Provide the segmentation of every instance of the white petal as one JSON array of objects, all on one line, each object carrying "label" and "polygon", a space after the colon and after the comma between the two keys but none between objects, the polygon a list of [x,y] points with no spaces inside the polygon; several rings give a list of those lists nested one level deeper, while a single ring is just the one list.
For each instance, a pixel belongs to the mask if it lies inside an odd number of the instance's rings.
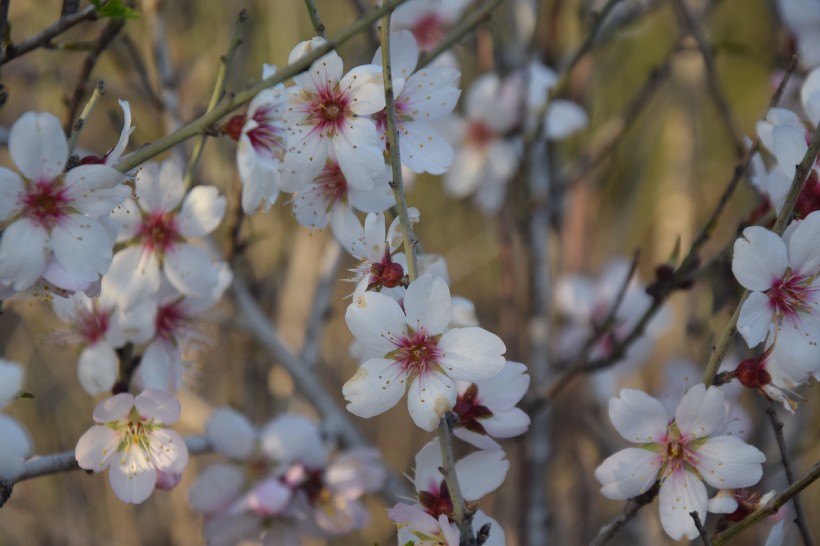
[{"label": "white petal", "polygon": [[264,453],[272,459],[283,464],[288,464],[297,460],[309,468],[316,468],[325,466],[327,453],[316,423],[304,415],[292,414],[285,414],[274,419],[265,426],[260,435],[261,446]]},{"label": "white petal", "polygon": [[216,265],[212,263],[206,251],[200,247],[189,244],[179,244],[165,253],[164,272],[171,284],[184,295],[201,298],[207,298],[213,293],[218,281],[218,272]]},{"label": "white petal", "polygon": [[31,286],[40,276],[45,268],[46,264],[48,233],[44,228],[24,218],[14,222],[5,228],[0,239],[0,283],[10,285],[18,292]]},{"label": "white petal", "polygon": [[634,448],[628,448],[617,452],[606,459],[595,471],[595,477],[602,485],[601,492],[605,497],[615,500],[623,500],[634,497],[649,490],[656,481],[662,457],[657,453],[646,449]]},{"label": "white petal", "polygon": [[404,304],[407,325],[417,332],[422,330],[430,336],[440,335],[447,327],[451,318],[451,302],[449,288],[444,280],[439,277],[434,278],[428,275],[423,275],[411,283],[407,290],[404,300]]},{"label": "white petal", "polygon": [[255,429],[244,415],[230,408],[217,408],[209,417],[206,427],[206,436],[215,450],[231,458],[244,460],[249,458],[256,445],[257,434]]},{"label": "white petal", "polygon": [[804,108],[814,126],[820,125],[820,66],[811,71],[801,87],[801,97]]},{"label": "white petal", "polygon": [[159,290],[161,277],[159,263],[154,253],[146,251],[141,245],[128,246],[115,254],[112,260],[111,265],[103,280],[108,295],[126,310],[152,296]]},{"label": "white petal", "polygon": [[149,419],[158,424],[173,424],[179,420],[181,413],[181,406],[176,397],[163,390],[149,390],[144,391],[135,398],[134,404],[141,417]]},{"label": "white petal", "polygon": [[785,126],[775,126],[773,130],[774,147],[773,151],[777,160],[777,168],[781,170],[789,176],[794,176],[796,167],[802,160],[808,148],[805,138],[805,130],[803,127]]},{"label": "white petal", "polygon": [[354,376],[343,385],[342,392],[348,402],[347,410],[360,417],[368,418],[380,414],[396,405],[403,395],[406,389],[406,374],[394,360],[377,358],[373,358],[363,363],[359,368]]},{"label": "white petal", "polygon": [[9,136],[9,152],[12,159],[24,176],[34,182],[47,181],[52,180],[62,173],[68,158],[68,146],[59,120],[50,113],[41,113],[27,112],[20,117],[11,128]]},{"label": "white petal", "polygon": [[379,354],[384,355],[396,349],[400,340],[406,335],[406,325],[404,313],[396,300],[382,294],[373,292],[366,292],[347,307],[345,318],[349,329],[356,339]]},{"label": "white petal", "polygon": [[100,223],[94,218],[82,215],[70,215],[52,229],[50,245],[56,259],[67,271],[87,280],[92,280],[109,270],[112,259],[112,241],[108,233]]},{"label": "white petal", "polygon": [[762,476],[762,464],[766,459],[765,455],[759,450],[734,436],[718,436],[707,440],[697,451],[698,461],[695,465],[703,478],[708,484],[719,489],[747,487],[756,484]]},{"label": "white petal", "polygon": [[145,501],[153,492],[157,479],[157,470],[149,464],[144,452],[138,448],[132,448],[129,452],[125,452],[119,460],[114,459],[121,464],[111,464],[109,472],[109,480],[112,488],[119,499],[127,503],[138,504]]},{"label": "white petal", "polygon": [[384,157],[380,147],[375,125],[369,118],[354,118],[345,122],[345,128],[331,139],[336,158],[348,184],[359,189],[369,190],[373,188],[377,180],[381,179],[384,173]]},{"label": "white petal", "polygon": [[180,232],[183,236],[191,238],[204,236],[212,232],[220,223],[224,215],[226,204],[226,197],[219,195],[218,189],[213,186],[197,186],[191,190],[185,198],[178,219]]},{"label": "white petal", "polygon": [[93,216],[99,216],[109,214],[131,194],[130,188],[122,183],[126,181],[125,176],[114,169],[103,165],[81,165],[70,170],[65,176],[64,182],[67,197],[71,199],[71,205],[81,213]]},{"label": "white petal", "polygon": [[737,325],[738,332],[742,335],[750,348],[754,348],[765,339],[769,332],[772,325],[773,316],[773,312],[769,298],[764,294],[760,292],[751,292],[746,300],[743,304],[738,320]]},{"label": "white petal", "polygon": [[501,371],[489,380],[481,381],[477,384],[478,388],[478,396],[481,404],[490,407],[493,411],[509,409],[519,402],[529,388],[530,380],[526,365],[519,362],[507,361]]},{"label": "white petal", "polygon": [[820,238],[820,211],[815,211],[802,220],[792,233],[788,241],[790,265],[796,274],[811,276],[816,274],[820,268],[820,247],[817,243]]},{"label": "white petal", "polygon": [[130,105],[128,101],[118,100],[119,105],[123,111],[124,120],[123,121],[123,128],[117,143],[105,156],[105,164],[110,166],[117,162],[124,152],[129,140],[130,134],[134,131],[135,127],[131,125],[132,118]]},{"label": "white petal", "polygon": [[708,504],[708,511],[712,513],[730,514],[736,511],[739,505],[735,497],[735,493],[733,489],[720,489],[713,498],[709,499]]},{"label": "white petal", "polygon": [[[419,52],[417,42],[411,31],[406,30],[401,30],[390,34],[390,63],[394,78],[398,78],[407,79],[412,73],[416,66]],[[371,64],[382,66],[382,50],[381,45],[376,51]]]},{"label": "white petal", "polygon": [[188,450],[185,441],[179,433],[173,430],[164,428],[158,428],[148,433],[148,440],[150,464],[160,471],[167,474],[178,475],[182,473],[186,466],[188,461]]},{"label": "white petal", "polygon": [[455,386],[451,379],[445,375],[433,372],[427,372],[413,379],[409,386],[408,395],[408,409],[411,417],[416,425],[427,431],[434,431],[438,426],[444,414],[452,409],[457,399],[457,394]]},{"label": "white petal", "polygon": [[497,449],[501,447],[501,445],[489,436],[484,434],[481,434],[470,431],[465,428],[459,427],[452,432],[455,436],[479,449]]},{"label": "white petal", "polygon": [[139,205],[144,211],[154,212],[159,211],[169,212],[175,210],[184,197],[185,190],[181,172],[178,166],[171,160],[166,160],[162,164],[150,163],[144,164],[137,173],[136,178],[135,189]]},{"label": "white petal", "polygon": [[514,437],[525,433],[529,427],[530,423],[530,418],[524,411],[518,408],[512,408],[505,410],[495,411],[492,417],[480,419],[480,423],[489,435],[499,438],[505,438]]},{"label": "white petal", "polygon": [[570,101],[564,100],[553,100],[545,118],[545,134],[548,139],[555,140],[561,140],[577,132],[582,130],[588,126],[589,120],[585,110],[578,105]]},{"label": "white petal", "polygon": [[476,501],[497,489],[503,483],[510,465],[502,449],[475,452],[457,461],[455,465],[456,472],[462,491],[464,499],[470,501]]},{"label": "white petal", "polygon": [[99,342],[86,348],[80,355],[77,366],[78,379],[83,389],[92,396],[111,390],[117,378],[119,360],[114,350],[107,343]]},{"label": "white petal", "polygon": [[427,67],[412,75],[407,81],[401,93],[397,98],[402,119],[423,122],[427,122],[440,120],[452,112],[456,105],[461,92],[457,83],[460,77],[460,72],[456,69],[448,67]]},{"label": "white petal", "polygon": [[402,164],[412,171],[417,173],[428,172],[432,174],[444,174],[453,162],[455,155],[451,145],[432,127],[426,123],[409,121],[401,123],[400,148],[400,156]]},{"label": "white petal", "polygon": [[93,418],[95,422],[102,424],[111,422],[126,421],[129,419],[130,413],[134,405],[134,399],[133,395],[126,393],[120,393],[99,402],[93,412]]},{"label": "white petal", "polygon": [[306,124],[290,127],[289,146],[282,168],[282,189],[288,191],[299,191],[301,185],[312,182],[322,171],[327,161],[330,145],[330,140],[322,136],[315,130],[315,126]]},{"label": "white petal", "polygon": [[192,509],[208,516],[216,515],[224,511],[227,507],[238,495],[245,480],[244,474],[236,467],[226,464],[215,464],[206,468],[199,476],[189,492],[189,501]]},{"label": "white petal", "polygon": [[0,358],[0,406],[13,399],[21,389],[23,377],[23,370],[22,366],[14,362]]},{"label": "white petal", "polygon": [[177,389],[181,378],[182,364],[179,349],[171,342],[155,339],[144,351],[138,370],[138,374],[141,379],[144,388],[160,390]]},{"label": "white petal", "polygon": [[14,213],[20,210],[21,206],[19,200],[23,197],[25,190],[22,180],[18,174],[4,167],[0,167],[0,222],[4,221]]},{"label": "white petal", "polygon": [[620,398],[611,398],[609,404],[609,415],[613,425],[622,437],[632,442],[639,443],[659,442],[666,433],[670,418],[663,404],[658,400],[639,390],[623,389],[620,393]]},{"label": "white petal", "polygon": [[692,438],[703,438],[711,435],[724,423],[727,410],[723,391],[717,387],[711,386],[707,389],[704,384],[700,383],[690,388],[683,397],[675,413],[675,421],[682,435],[686,435]]},{"label": "white petal", "polygon": [[503,368],[505,361],[503,354],[506,350],[504,343],[498,336],[478,327],[452,329],[445,332],[439,340],[438,348],[444,355],[438,360],[447,374],[454,379],[474,382],[493,377]]},{"label": "white petal", "polygon": [[[343,63],[341,57],[334,51],[330,51],[312,64],[309,70],[293,78],[297,85],[318,92],[328,87],[332,88],[340,80],[343,70]],[[301,58],[310,54],[316,49],[324,45],[328,42],[320,37],[315,37],[311,40],[302,42],[293,48],[288,58],[288,64],[292,64]]]},{"label": "white petal", "polygon": [[75,456],[80,467],[87,470],[92,470],[98,473],[105,469],[113,461],[118,461],[117,449],[121,438],[119,433],[105,426],[95,425],[83,434],[78,441],[75,451]]},{"label": "white petal", "polygon": [[[339,81],[339,88],[351,98],[350,108],[356,115],[365,116],[374,114],[385,108],[385,98],[383,84],[383,76],[381,66],[375,65],[362,65],[352,69]],[[398,79],[398,75],[393,73],[394,79]]]},{"label": "white petal", "polygon": [[750,290],[762,292],[768,290],[772,285],[773,280],[780,278],[788,265],[787,249],[782,239],[772,232],[762,227],[752,226],[744,230],[743,237],[735,240],[732,267],[733,273],[742,286]]},{"label": "white petal", "polygon": [[707,513],[708,496],[702,481],[693,474],[685,471],[680,471],[672,474],[663,482],[659,494],[660,512],[661,522],[665,532],[674,540],[679,540],[685,536],[690,539],[696,538],[699,534],[690,513],[696,511],[700,520],[704,523]]}]

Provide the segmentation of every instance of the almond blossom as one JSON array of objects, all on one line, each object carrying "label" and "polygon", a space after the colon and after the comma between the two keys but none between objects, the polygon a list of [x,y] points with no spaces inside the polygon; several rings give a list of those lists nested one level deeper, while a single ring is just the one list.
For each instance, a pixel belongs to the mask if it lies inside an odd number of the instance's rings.
[{"label": "almond blossom", "polygon": [[496,335],[477,327],[448,329],[452,311],[449,287],[442,278],[424,275],[411,283],[405,294],[402,308],[396,300],[381,293],[367,292],[357,298],[348,308],[345,316],[348,327],[359,342],[379,356],[365,361],[354,376],[343,385],[343,394],[349,403],[346,409],[361,417],[373,417],[393,407],[409,387],[408,409],[416,425],[430,432],[437,427],[442,416],[453,408],[457,400],[457,390],[454,380],[477,381],[492,377],[504,367],[506,346]]},{"label": "almond blossom", "polygon": [[713,385],[707,389],[701,382],[688,390],[673,415],[669,414],[663,403],[639,390],[621,389],[620,398],[611,398],[609,405],[610,419],[621,436],[640,445],[622,450],[607,458],[594,472],[602,486],[601,493],[612,500],[625,500],[647,492],[657,480],[661,482],[659,495],[661,523],[666,533],[675,540],[695,538],[699,534],[689,513],[695,511],[705,521],[708,497],[703,481],[718,489],[747,487],[756,484],[762,476],[762,464],[766,459],[763,453],[734,436],[721,435],[728,418],[728,408],[721,390]]},{"label": "almond blossom", "polygon": [[[295,86],[288,88],[288,106],[284,117],[290,130],[289,147],[286,157],[286,176],[292,179],[286,183],[289,190],[294,190],[314,180],[324,169],[329,151],[333,149],[340,168],[349,184],[360,189],[370,189],[384,172],[384,162],[374,121],[367,117],[385,108],[385,102],[381,67],[370,65],[358,66],[343,76],[343,61],[334,50],[313,63],[308,71],[294,77]],[[297,45],[288,56],[290,65],[327,42],[323,38],[317,37]]]},{"label": "almond blossom", "polygon": [[190,242],[211,233],[219,224],[224,214],[226,201],[214,186],[198,186],[186,193],[181,172],[176,164],[169,160],[161,164],[151,163],[144,165],[137,174],[135,188],[136,198],[130,198],[112,214],[112,219],[119,228],[118,241],[128,244],[115,255],[108,277],[111,288],[121,295],[123,307],[128,307],[156,293],[159,289],[163,278],[167,279],[176,290],[187,296],[209,299],[218,287],[220,266],[212,262],[205,249]]},{"label": "almond blossom", "polygon": [[[243,211],[247,214],[253,214],[260,209],[266,213],[276,201],[282,184],[281,177],[281,166],[287,147],[287,131],[283,117],[287,103],[287,92],[283,84],[278,84],[257,94],[249,104],[246,114],[232,117],[226,125],[225,130],[233,139],[238,141],[237,154],[237,165],[243,186],[241,200]],[[262,78],[266,79],[276,75],[276,66],[264,65]]]},{"label": "almond blossom", "polygon": [[472,0],[411,0],[401,5],[396,9],[391,18],[391,28],[396,30],[405,29],[411,31],[422,51],[428,52],[441,42],[452,25],[458,22],[463,12]]},{"label": "almond blossom", "polygon": [[182,436],[167,427],[179,420],[181,407],[177,399],[163,391],[147,390],[135,397],[128,393],[121,393],[100,402],[94,409],[93,418],[97,424],[83,434],[80,438],[75,449],[76,460],[81,468],[99,473],[108,468],[110,484],[118,498],[125,502],[136,504],[143,502],[149,497],[158,483],[166,481],[164,475],[180,475],[188,462],[188,451]]},{"label": "almond blossom", "polygon": [[27,112],[20,117],[10,129],[9,154],[25,178],[6,168],[0,166],[0,222],[8,222],[0,238],[0,286],[7,285],[18,291],[31,287],[41,276],[58,287],[68,290],[85,290],[109,269],[112,257],[113,237],[101,217],[106,216],[127,197],[129,190],[123,183],[126,177],[107,165],[82,165],[63,173],[68,159],[68,146],[59,121],[52,114]]},{"label": "almond blossom", "polygon": [[[0,436],[3,440],[0,446],[0,477],[14,479],[22,472],[24,459],[30,454],[32,448],[30,439],[24,428],[15,420],[5,415],[0,412]],[[0,358],[0,409],[10,401],[16,398],[22,388],[23,370],[19,364]]]},{"label": "almond blossom", "polygon": [[740,310],[737,328],[751,349],[769,337],[768,345],[773,345],[770,363],[780,367],[775,373],[789,387],[803,383],[811,375],[820,372],[820,315],[820,296],[818,274],[820,270],[820,248],[817,244],[820,233],[820,212],[814,212],[801,221],[792,224],[783,238],[762,227],[754,226],[744,229],[743,237],[735,241],[732,270],[739,283],[751,292]]}]

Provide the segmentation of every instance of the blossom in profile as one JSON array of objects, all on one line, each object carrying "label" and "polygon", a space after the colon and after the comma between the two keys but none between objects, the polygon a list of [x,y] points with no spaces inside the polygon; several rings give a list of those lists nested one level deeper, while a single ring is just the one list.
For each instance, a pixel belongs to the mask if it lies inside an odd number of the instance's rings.
[{"label": "blossom in profile", "polygon": [[[4,439],[0,445],[0,477],[15,479],[22,471],[24,459],[30,454],[32,448],[30,439],[24,428],[15,420],[5,415],[0,412],[0,438]],[[0,358],[0,408],[17,397],[22,387],[23,369],[19,364]]]},{"label": "blossom in profile", "polygon": [[146,500],[158,485],[176,481],[168,478],[181,474],[188,462],[188,451],[182,436],[167,427],[179,420],[181,407],[177,399],[165,391],[146,390],[136,397],[128,393],[121,393],[100,402],[96,407],[93,414],[95,425],[81,436],[75,449],[75,455],[80,467],[98,473],[109,468],[109,481],[116,495],[124,502],[137,504]]},{"label": "blossom in profile", "polygon": [[728,408],[722,391],[713,385],[707,389],[702,383],[689,388],[672,416],[660,401],[641,391],[629,389],[622,389],[619,397],[610,399],[609,414],[614,426],[621,436],[640,445],[622,450],[607,458],[595,471],[595,476],[602,485],[601,493],[609,499],[625,500],[647,492],[657,481],[661,482],[659,494],[661,523],[666,533],[675,540],[698,537],[698,532],[689,512],[697,512],[702,522],[706,519],[708,497],[704,482],[718,490],[752,486],[762,478],[762,464],[766,459],[762,452],[736,437],[722,434],[728,419]]},{"label": "blossom in profile", "polygon": [[452,315],[452,306],[449,288],[443,278],[424,275],[409,284],[403,300],[403,307],[394,299],[378,292],[367,292],[355,298],[348,308],[345,316],[348,327],[359,342],[376,356],[362,363],[358,371],[343,387],[343,393],[348,403],[347,409],[360,417],[373,417],[393,407],[409,388],[408,409],[416,425],[430,432],[437,427],[442,416],[453,408],[457,400],[456,380],[471,382],[491,378],[504,367],[506,346],[497,336],[479,327],[449,328]]},{"label": "blossom in profile", "polygon": [[129,195],[129,188],[123,184],[125,176],[107,165],[80,165],[64,173],[68,158],[68,145],[59,120],[51,114],[29,112],[22,115],[11,128],[9,138],[9,153],[22,175],[0,166],[0,223],[6,222],[0,241],[0,289],[4,285],[18,291],[31,287],[41,277],[58,287],[71,291],[87,289],[107,271],[111,263],[114,240],[103,219]]}]

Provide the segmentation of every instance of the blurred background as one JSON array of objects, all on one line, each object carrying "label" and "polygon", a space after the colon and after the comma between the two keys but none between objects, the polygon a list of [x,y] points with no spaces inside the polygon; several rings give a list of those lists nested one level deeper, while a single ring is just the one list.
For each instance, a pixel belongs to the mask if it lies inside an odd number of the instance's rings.
[{"label": "blurred background", "polygon": [[[709,92],[703,57],[691,37],[685,38],[669,1],[624,0],[602,29],[589,54],[574,67],[564,96],[585,107],[591,120],[588,129],[551,149],[554,178],[549,255],[552,281],[571,272],[597,277],[612,257],[629,258],[640,249],[637,276],[647,285],[679,241],[684,253],[704,225],[738,163],[733,142]],[[65,119],[76,94],[81,108],[96,80],[105,80],[105,92],[81,136],[78,147],[102,155],[115,143],[123,124],[117,98],[130,101],[135,121],[129,152],[203,113],[237,14],[244,8],[250,14],[242,44],[231,63],[226,91],[239,91],[260,78],[263,62],[285,67],[291,47],[314,34],[303,1],[147,0],[136,5],[140,17],[128,21],[93,65],[87,90],[77,90],[89,48],[109,24],[105,20],[85,22],[54,40],[53,48],[37,50],[3,65],[0,80],[9,95],[0,112],[0,125],[6,130],[25,111],[47,111]],[[443,254],[449,268],[452,292],[474,301],[481,325],[505,339],[508,359],[529,363],[529,317],[532,313],[529,220],[534,208],[523,175],[510,182],[506,204],[496,217],[485,216],[470,202],[447,197],[437,177],[417,176],[407,200],[422,212],[417,234],[425,251]],[[193,457],[178,489],[157,493],[139,507],[117,501],[104,476],[73,472],[22,482],[0,512],[0,545],[202,544],[202,517],[188,509],[187,491],[199,470],[220,457],[207,455]],[[232,299],[228,296],[201,319],[181,395],[183,418],[177,429],[184,434],[201,434],[211,408],[226,405],[242,410],[257,426],[286,410],[320,416],[295,388],[285,368],[247,333]],[[628,445],[612,429],[601,392],[585,377],[572,382],[551,404],[550,454],[543,478],[551,544],[587,544],[624,505],[601,496],[593,472],[605,457]],[[55,333],[65,329],[47,304],[7,301],[0,316],[0,355],[26,367],[25,388],[35,399],[17,401],[6,410],[29,429],[38,455],[71,449],[90,424],[94,401],[79,388],[76,377],[76,347],[58,344]],[[734,308],[740,289],[731,274],[729,247],[760,198],[744,180],[702,254],[706,261],[717,257],[691,290],[675,294],[665,307],[665,326],[634,372],[607,379],[611,397],[620,386],[638,387],[656,395],[666,391],[669,361],[687,359],[695,370],[670,388],[682,392],[699,378],[712,346]],[[335,247],[329,230],[312,232],[297,225],[285,194],[270,212],[245,219],[239,238],[247,245],[231,262],[292,349],[300,350],[316,287]],[[697,14],[712,48],[719,83],[740,133],[754,137],[755,121],[764,118],[779,75],[789,65],[794,43],[768,0],[702,0],[686,4]],[[602,1],[542,0],[535,3],[509,0],[453,48],[462,68],[462,90],[484,71],[512,72],[529,58],[521,52],[522,28],[531,27],[534,49],[550,66],[563,66],[586,37]],[[523,545],[532,477],[525,463],[530,453],[527,436],[503,442],[512,467],[503,486],[480,506],[502,524],[510,546]],[[351,338],[343,319],[352,285],[335,282],[315,372],[342,408],[341,386],[358,367],[347,353]],[[415,454],[432,437],[412,424],[403,404],[369,421],[350,416],[396,471],[410,472]],[[215,239],[226,249],[237,210],[240,185],[235,163],[235,143],[226,137],[208,140],[197,183],[217,185],[229,198],[228,215]],[[798,476],[819,459],[817,386],[800,391],[806,398],[796,415],[783,417]],[[761,396],[747,391],[737,401],[749,413],[749,440],[767,453],[763,492],[786,484]],[[10,1],[7,32],[15,43],[57,20],[62,3],[56,0]],[[333,545],[394,545],[396,538],[380,497],[368,499],[372,522],[362,531],[327,542]],[[611,544],[671,544],[663,533],[654,503],[617,535]],[[316,0],[317,9],[331,36],[358,18],[360,0]],[[371,61],[374,37],[361,35],[339,50],[347,68]],[[772,522],[765,522],[738,538],[736,544],[763,544]],[[549,348],[557,347],[566,315],[550,310]],[[820,512],[820,489],[815,486],[802,495],[808,515]],[[355,261],[345,255],[335,276],[342,279]],[[745,347],[738,338],[733,358],[746,358]],[[609,146],[593,168],[583,162]],[[794,89],[789,88],[782,103],[795,104]],[[189,155],[191,142],[168,154]],[[820,521],[813,519],[813,532],[820,537]],[[798,540],[792,526],[786,541]],[[11,164],[3,147],[2,165]]]}]

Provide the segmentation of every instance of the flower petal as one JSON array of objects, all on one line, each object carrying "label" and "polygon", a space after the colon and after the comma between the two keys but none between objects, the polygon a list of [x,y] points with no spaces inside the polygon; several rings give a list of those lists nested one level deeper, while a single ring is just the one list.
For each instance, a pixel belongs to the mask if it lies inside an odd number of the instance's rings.
[{"label": "flower petal", "polygon": [[20,117],[11,128],[9,136],[9,152],[12,159],[24,176],[33,182],[50,181],[62,173],[68,158],[68,146],[59,120],[50,113],[41,113],[27,112]]},{"label": "flower petal", "polygon": [[4,221],[14,213],[21,209],[20,199],[24,196],[25,190],[21,177],[16,173],[4,167],[0,167],[0,222]]},{"label": "flower petal", "polygon": [[434,431],[438,426],[443,415],[452,409],[457,399],[457,394],[455,386],[451,379],[442,373],[428,372],[414,378],[409,386],[408,395],[408,409],[411,417],[416,425],[427,431]]},{"label": "flower petal", "polygon": [[649,490],[656,481],[661,462],[660,455],[650,450],[638,448],[627,448],[607,457],[595,471],[595,477],[602,485],[601,492],[605,497],[615,500],[625,500],[644,493]]},{"label": "flower petal", "polygon": [[760,226],[753,226],[743,230],[743,237],[736,240],[734,244],[734,253],[732,265],[732,271],[741,285],[750,290],[763,292],[771,287],[773,281],[780,278],[789,264],[786,245],[781,238],[772,232]]},{"label": "flower petal", "polygon": [[83,389],[92,396],[111,390],[117,378],[119,359],[111,346],[103,342],[99,342],[84,349],[78,360],[77,367],[78,379]]},{"label": "flower petal", "polygon": [[134,396],[128,393],[120,393],[103,400],[98,403],[93,412],[93,418],[95,422],[103,424],[128,420],[132,409],[134,406]]},{"label": "flower petal", "polygon": [[384,355],[396,349],[398,343],[406,334],[405,315],[397,301],[388,296],[373,292],[366,292],[348,306],[345,317],[348,327],[357,340],[378,353]]},{"label": "flower petal", "polygon": [[474,452],[456,462],[455,468],[464,499],[468,501],[477,501],[486,495],[496,490],[503,482],[509,469],[510,464],[502,449]]},{"label": "flower petal", "polygon": [[109,481],[117,497],[125,503],[138,504],[145,501],[151,494],[155,487],[157,479],[157,470],[149,463],[145,453],[139,448],[133,448],[124,453],[119,460],[119,464],[111,464],[109,471]]},{"label": "flower petal", "polygon": [[75,457],[80,467],[87,470],[92,470],[97,473],[107,468],[113,455],[115,462],[117,459],[117,450],[120,439],[120,434],[108,427],[99,425],[95,425],[83,434],[78,441],[75,451]]},{"label": "flower petal", "polygon": [[214,516],[226,510],[239,494],[246,478],[241,470],[228,464],[215,464],[208,467],[199,474],[196,481],[189,491],[189,501],[192,509],[208,516]]},{"label": "flower petal", "polygon": [[443,354],[439,361],[448,375],[454,379],[465,381],[478,381],[494,377],[503,367],[506,362],[503,355],[507,348],[500,338],[488,331],[478,327],[469,327],[451,329],[445,332],[439,340],[438,348]]},{"label": "flower petal", "polygon": [[755,447],[747,444],[742,440],[734,436],[719,436],[710,439],[697,450],[698,461],[695,465],[703,478],[709,485],[721,489],[748,487],[757,483],[762,476],[762,463],[766,461],[765,455]]},{"label": "flower petal", "polygon": [[404,298],[404,305],[407,325],[417,332],[422,331],[431,336],[438,335],[445,331],[451,319],[451,304],[449,288],[444,280],[439,277],[434,278],[428,275],[423,275],[410,284]]},{"label": "flower petal", "polygon": [[178,244],[165,253],[164,271],[166,276],[173,286],[183,294],[197,298],[210,298],[219,282],[217,266],[213,263],[205,250],[192,244]]},{"label": "flower petal", "polygon": [[679,540],[684,537],[691,539],[696,538],[699,534],[690,513],[697,512],[700,520],[704,523],[707,513],[708,499],[706,489],[701,480],[692,473],[685,471],[678,471],[671,474],[663,483],[660,489],[659,496],[661,522],[665,532],[674,540]]},{"label": "flower petal", "polygon": [[148,389],[144,391],[135,398],[134,404],[141,417],[149,419],[155,423],[165,425],[172,424],[178,421],[181,415],[181,405],[177,398],[165,391]]},{"label": "flower petal", "polygon": [[13,399],[21,389],[23,377],[23,370],[22,366],[14,362],[0,358],[0,406]]},{"label": "flower petal", "polygon": [[249,458],[256,446],[257,434],[255,429],[244,415],[230,408],[217,408],[210,416],[206,425],[206,436],[214,450],[231,458],[245,460]]},{"label": "flower petal", "polygon": [[406,389],[406,373],[402,371],[395,360],[379,358],[373,358],[363,363],[354,376],[343,385],[342,392],[348,404],[347,410],[360,417],[368,418],[382,413],[396,405],[403,395]]},{"label": "flower petal", "polygon": [[613,425],[622,437],[632,442],[639,443],[658,442],[666,433],[670,418],[663,404],[658,400],[641,391],[632,389],[622,389],[620,393],[620,398],[611,398],[609,404],[609,415]]},{"label": "flower petal", "polygon": [[768,296],[760,292],[751,292],[746,300],[743,304],[737,323],[737,329],[744,339],[749,347],[753,348],[765,340],[772,326],[773,314]]},{"label": "flower petal", "polygon": [[46,229],[25,218],[23,218],[7,226],[0,237],[0,284],[10,285],[17,291],[21,291],[33,285],[44,271],[46,264],[48,233]]},{"label": "flower petal", "polygon": [[224,215],[226,204],[226,198],[220,195],[218,189],[213,186],[197,186],[191,190],[185,198],[178,218],[180,232],[183,236],[191,238],[202,237],[212,232],[220,223]]},{"label": "flower petal", "polygon": [[704,438],[711,435],[725,423],[726,419],[727,407],[723,391],[717,387],[711,386],[707,389],[703,383],[699,383],[690,388],[683,397],[675,413],[675,420],[681,434],[694,438]]}]

